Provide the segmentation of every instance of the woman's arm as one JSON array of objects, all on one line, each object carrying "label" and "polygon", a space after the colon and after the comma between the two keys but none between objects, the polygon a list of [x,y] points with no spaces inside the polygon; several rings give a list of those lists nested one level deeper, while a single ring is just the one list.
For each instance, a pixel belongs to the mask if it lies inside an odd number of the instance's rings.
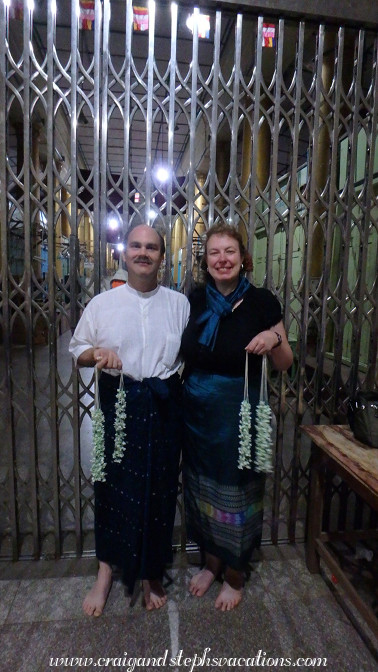
[{"label": "woman's arm", "polygon": [[293,361],[293,356],[292,351],[288,342],[284,326],[282,321],[268,330],[262,331],[254,337],[246,347],[246,351],[258,355],[268,354],[275,369],[284,371],[290,367]]}]

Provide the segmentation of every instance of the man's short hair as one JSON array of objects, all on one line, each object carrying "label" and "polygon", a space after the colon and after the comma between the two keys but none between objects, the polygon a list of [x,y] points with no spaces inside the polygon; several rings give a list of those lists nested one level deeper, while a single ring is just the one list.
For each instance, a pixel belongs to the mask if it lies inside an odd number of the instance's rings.
[{"label": "man's short hair", "polygon": [[160,252],[162,256],[165,254],[165,247],[164,234],[162,226],[156,221],[151,224],[148,223],[141,218],[138,218],[138,220],[134,221],[127,231],[125,235],[124,241],[125,247],[127,247],[128,239],[131,232],[138,227],[142,225],[147,225],[156,232],[159,238],[160,244]]}]

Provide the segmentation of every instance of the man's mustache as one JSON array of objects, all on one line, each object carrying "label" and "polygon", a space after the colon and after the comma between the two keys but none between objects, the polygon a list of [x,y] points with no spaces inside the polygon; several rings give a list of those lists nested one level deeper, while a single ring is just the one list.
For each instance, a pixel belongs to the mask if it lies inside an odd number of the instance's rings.
[{"label": "man's mustache", "polygon": [[134,263],[137,263],[141,262],[150,264],[152,263],[150,259],[148,257],[142,256],[140,256],[135,258]]}]

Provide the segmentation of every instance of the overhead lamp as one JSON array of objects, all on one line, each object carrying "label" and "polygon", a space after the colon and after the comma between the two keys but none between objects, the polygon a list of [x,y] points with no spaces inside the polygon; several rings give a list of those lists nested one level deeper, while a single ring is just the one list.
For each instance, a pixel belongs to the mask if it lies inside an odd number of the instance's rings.
[{"label": "overhead lamp", "polygon": [[[210,38],[210,16],[199,13],[197,15],[197,23],[198,37],[203,38]],[[194,31],[194,14],[192,14],[187,17],[186,25],[193,34]]]},{"label": "overhead lamp", "polygon": [[124,249],[124,244],[122,243],[118,243],[116,247],[116,249],[120,252],[122,252]]},{"label": "overhead lamp", "polygon": [[161,165],[156,168],[155,172],[155,176],[158,181],[162,183],[166,183],[169,180],[170,176],[170,171],[164,166]]},{"label": "overhead lamp", "polygon": [[119,223],[117,219],[115,217],[111,217],[108,221],[108,226],[111,230],[115,230],[119,227]]}]

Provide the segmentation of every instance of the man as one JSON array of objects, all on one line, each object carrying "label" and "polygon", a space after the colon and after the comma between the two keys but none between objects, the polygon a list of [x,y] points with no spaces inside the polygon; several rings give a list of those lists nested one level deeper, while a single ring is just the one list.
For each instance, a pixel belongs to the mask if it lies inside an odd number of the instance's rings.
[{"label": "man", "polygon": [[[83,608],[88,615],[99,616],[103,611],[111,586],[113,565],[121,568],[123,580],[131,593],[137,580],[142,579],[145,605],[148,610],[160,608],[167,600],[162,584],[164,567],[171,559],[171,539],[174,520],[178,478],[180,415],[177,403],[180,392],[178,370],[182,362],[179,355],[181,336],[189,317],[189,303],[183,295],[156,284],[158,272],[165,251],[164,240],[153,227],[142,224],[129,229],[124,257],[128,273],[128,283],[111,291],[95,296],[87,306],[71,340],[70,349],[79,366],[95,366],[102,371],[99,383],[100,402],[105,418],[105,453],[106,473],[104,482],[95,481],[95,524],[96,554],[100,564],[97,579],[84,601]],[[115,405],[121,370],[123,374],[126,394],[126,448],[120,463],[113,461]]]},{"label": "man", "polygon": [[127,281],[127,273],[128,272],[123,269],[118,269],[115,273],[110,280],[110,288],[113,289],[119,286],[124,285]]}]

